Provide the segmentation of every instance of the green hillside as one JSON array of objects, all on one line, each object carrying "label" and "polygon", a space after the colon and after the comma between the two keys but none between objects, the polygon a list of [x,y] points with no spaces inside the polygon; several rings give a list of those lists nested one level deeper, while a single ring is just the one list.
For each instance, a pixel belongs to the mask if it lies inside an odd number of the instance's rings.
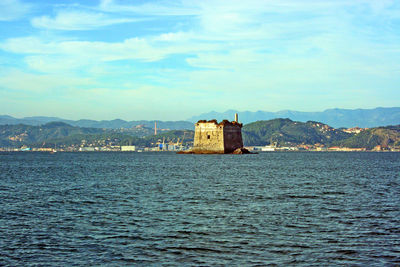
[{"label": "green hillside", "polygon": [[0,125],[0,147],[18,147],[25,145],[36,147],[46,146],[46,147],[80,146],[82,143],[87,144],[94,144],[99,146],[110,145],[128,145],[151,146],[158,142],[163,142],[167,143],[180,141],[184,139],[184,143],[193,142],[194,131],[175,130],[162,132],[156,136],[152,134],[152,130],[145,127],[138,127],[130,129],[111,129],[89,128],[77,127],[61,122],[52,122],[40,126],[20,125]]},{"label": "green hillside", "polygon": [[384,148],[391,146],[400,146],[400,125],[395,126],[391,126],[374,128],[366,130],[347,139],[337,142],[336,144],[344,147],[357,148],[364,148],[371,149],[376,146],[380,145]]},{"label": "green hillside", "polygon": [[[66,147],[71,146],[75,147],[84,145],[97,146],[106,146],[133,145],[150,147],[162,142],[166,144],[171,143],[183,142],[183,146],[193,143],[194,132],[189,130],[180,130],[164,131],[157,135],[152,135],[152,130],[143,126],[126,129],[113,129],[85,128],[73,126],[60,122],[52,122],[41,126],[19,125],[0,125],[0,147],[20,147],[24,145],[32,147]],[[273,144],[279,146],[313,145],[320,144],[327,146],[337,146],[353,148],[364,148],[371,149],[380,144],[384,148],[390,146],[400,146],[400,125],[374,128],[363,131],[358,134],[350,134],[322,123],[310,121],[305,123],[293,121],[289,119],[275,119],[267,121],[259,121],[245,125],[242,129],[243,139],[245,146]]]},{"label": "green hillside", "polygon": [[41,143],[51,139],[63,138],[68,136],[80,134],[93,134],[102,133],[105,131],[101,129],[91,128],[86,128],[76,127],[60,122],[52,122],[39,126],[21,125],[23,124],[15,125],[0,125],[0,145],[3,146],[15,146],[15,147],[26,144],[37,143]]},{"label": "green hillside", "polygon": [[296,122],[289,119],[274,119],[267,121],[259,121],[245,125],[242,129],[242,132],[245,145],[251,146],[252,145],[265,145],[274,144],[282,146],[287,145],[310,144],[314,144],[318,143],[325,144],[330,144],[336,141],[347,139],[353,135],[333,128],[325,124],[310,121],[305,123],[301,122]]},{"label": "green hillside", "polygon": [[[175,144],[178,140],[183,141],[183,145],[193,142],[194,131],[186,130],[171,130],[173,131],[164,132],[160,134],[156,135],[150,135],[143,137],[134,136],[119,132],[114,132],[108,131],[103,133],[97,134],[78,134],[65,137],[61,138],[47,140],[47,145],[51,147],[55,146],[59,147],[66,146],[78,146],[82,144],[82,140],[84,140],[86,144],[94,144],[97,146],[114,145],[118,146],[122,145],[126,145],[147,146],[145,147],[155,146],[156,143],[163,143],[167,144],[171,142]],[[34,147],[37,147],[41,145],[38,142],[30,144]]]}]

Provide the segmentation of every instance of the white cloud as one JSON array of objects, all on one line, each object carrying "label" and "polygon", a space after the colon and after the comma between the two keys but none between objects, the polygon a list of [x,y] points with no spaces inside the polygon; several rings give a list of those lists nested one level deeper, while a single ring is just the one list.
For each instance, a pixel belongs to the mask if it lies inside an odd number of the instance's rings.
[{"label": "white cloud", "polygon": [[34,74],[25,72],[18,70],[12,70],[1,74],[3,74],[0,78],[0,88],[11,90],[20,91],[24,91],[40,93],[48,92],[53,91],[62,91],[69,88],[80,87],[84,86],[93,85],[94,83],[91,79],[78,77],[62,74],[52,75],[44,74]]},{"label": "white cloud", "polygon": [[[175,54],[195,53],[203,51],[210,51],[220,48],[216,45],[207,43],[186,43],[159,41],[160,37],[148,40],[144,38],[133,38],[127,39],[122,42],[100,42],[78,41],[57,41],[45,42],[36,37],[25,37],[23,38],[11,38],[0,44],[0,48],[6,51],[21,54],[46,55],[53,55],[59,57],[71,57],[75,60],[84,62],[90,60],[94,63],[100,61],[133,60],[138,60],[151,62],[160,60],[170,55]],[[29,46],[25,45],[29,42]]]},{"label": "white cloud", "polygon": [[52,54],[56,53],[56,46],[55,42],[43,43],[41,39],[37,37],[31,37],[12,38],[8,39],[0,44],[0,49],[10,52],[20,54]]},{"label": "white cloud", "polygon": [[78,59],[73,57],[69,57],[64,55],[63,56],[49,55],[35,55],[33,56],[27,56],[25,59],[26,64],[28,65],[30,69],[44,73],[68,73],[75,72],[81,69],[81,67],[86,66],[91,64],[90,60],[83,58]]},{"label": "white cloud", "polygon": [[[41,31],[41,35],[21,38],[10,38],[0,43],[0,50],[23,55],[29,71],[1,77],[0,84],[13,88],[28,88],[31,83],[34,90],[58,88],[89,87],[72,96],[80,96],[83,100],[93,99],[106,105],[109,101],[126,103],[125,107],[132,106],[150,113],[154,106],[167,110],[173,100],[187,103],[189,109],[197,103],[211,109],[216,106],[229,108],[230,104],[238,100],[245,110],[248,102],[260,109],[266,100],[272,102],[279,110],[284,105],[302,105],[302,101],[322,101],[317,96],[322,94],[327,98],[346,93],[343,88],[349,89],[345,101],[359,101],[363,94],[357,90],[392,83],[399,70],[399,31],[395,27],[394,15],[399,9],[390,10],[392,0],[379,5],[367,0],[350,1],[346,0],[306,1],[291,0],[281,1],[234,1],[167,1],[130,5],[125,1],[101,1],[100,7],[84,8],[79,12],[80,6],[57,7],[59,11],[54,17],[44,16],[31,19],[32,25],[41,29],[81,30],[122,23],[145,18],[152,22],[140,24],[142,28],[124,32],[125,39],[121,41],[110,41],[106,36],[91,32],[89,37],[79,32],[69,33],[64,39],[59,31],[56,38],[50,31]],[[153,95],[167,95],[171,101],[160,100]],[[41,75],[28,74],[31,70],[40,71]],[[94,36],[101,41],[87,41]],[[285,98],[285,104],[278,102]],[[138,61],[147,63],[137,65]],[[85,76],[91,79],[80,78]]]},{"label": "white cloud", "polygon": [[87,30],[109,25],[116,24],[138,21],[138,19],[128,18],[115,18],[110,16],[103,13],[99,13],[79,11],[61,11],[53,18],[46,16],[36,17],[31,20],[31,22],[34,27],[47,29],[66,30]]},{"label": "white cloud", "polygon": [[188,1],[168,1],[163,4],[159,3],[147,3],[136,5],[131,5],[121,4],[117,1],[109,0],[102,0],[99,7],[102,10],[106,12],[128,13],[132,13],[145,15],[160,16],[183,16],[198,15],[199,13],[196,2]]},{"label": "white cloud", "polygon": [[[138,59],[150,61],[158,60],[163,57],[165,53],[158,51],[150,46],[145,39],[134,38],[128,39],[122,42],[111,43],[105,42],[73,41],[57,41],[45,42],[36,37],[27,37],[25,38],[13,38],[8,40],[0,45],[3,50],[15,53],[46,55],[51,55],[75,57],[76,60],[92,59],[102,61],[109,61],[127,59]],[[29,46],[25,45],[29,42]]]},{"label": "white cloud", "polygon": [[196,35],[192,33],[179,31],[180,32],[175,32],[164,33],[154,37],[153,40],[156,41],[176,42],[183,42],[191,40],[196,38]]},{"label": "white cloud", "polygon": [[249,72],[252,69],[256,69],[268,64],[267,59],[264,54],[257,54],[250,50],[242,49],[232,50],[226,53],[206,53],[208,54],[203,53],[194,58],[188,58],[186,61],[192,66],[202,68],[233,70],[238,69],[242,70],[246,68]]},{"label": "white cloud", "polygon": [[30,11],[31,7],[30,5],[20,2],[22,1],[16,0],[1,0],[0,3],[0,21],[10,21],[18,19],[22,17],[28,13]]}]

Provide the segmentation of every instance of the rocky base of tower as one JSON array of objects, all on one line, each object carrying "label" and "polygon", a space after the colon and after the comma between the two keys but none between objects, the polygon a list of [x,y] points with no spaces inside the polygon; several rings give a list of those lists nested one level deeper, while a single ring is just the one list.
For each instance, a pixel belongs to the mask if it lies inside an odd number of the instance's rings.
[{"label": "rocky base of tower", "polygon": [[242,148],[238,148],[231,153],[232,154],[255,154],[257,153],[253,153],[251,152],[247,149],[243,147]]},{"label": "rocky base of tower", "polygon": [[178,154],[256,154],[258,153],[253,153],[246,149],[247,148],[241,147],[243,148],[238,148],[232,152],[230,153],[226,153],[213,151],[205,150],[198,150],[180,151],[176,153]]}]

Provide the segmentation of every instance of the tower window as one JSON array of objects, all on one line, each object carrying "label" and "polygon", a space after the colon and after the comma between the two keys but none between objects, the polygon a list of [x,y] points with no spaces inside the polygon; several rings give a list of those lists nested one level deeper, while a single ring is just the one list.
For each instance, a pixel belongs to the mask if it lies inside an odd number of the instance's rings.
[{"label": "tower window", "polygon": [[207,139],[210,139],[210,135],[207,135]]}]

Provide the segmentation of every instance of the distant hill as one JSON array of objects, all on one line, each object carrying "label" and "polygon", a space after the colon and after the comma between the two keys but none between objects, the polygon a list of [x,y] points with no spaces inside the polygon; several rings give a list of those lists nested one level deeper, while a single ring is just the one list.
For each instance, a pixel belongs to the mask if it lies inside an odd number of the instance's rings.
[{"label": "distant hill", "polygon": [[[19,147],[23,145],[27,145],[35,147],[40,147],[46,145],[46,147],[78,145],[78,147],[83,139],[89,142],[95,141],[100,145],[105,145],[108,141],[116,145],[144,145],[148,146],[160,140],[167,142],[177,142],[178,138],[185,143],[193,141],[194,132],[190,130],[186,131],[182,130],[160,131],[159,135],[154,135],[152,131],[146,133],[146,128],[141,128],[133,130],[122,129],[107,129],[80,127],[73,126],[60,122],[52,122],[40,126],[24,125],[20,124],[16,125],[0,125],[0,147]],[[143,131],[146,135],[137,132],[136,130]]]},{"label": "distant hill", "polygon": [[254,145],[266,145],[273,144],[281,146],[289,145],[310,144],[316,144],[318,143],[328,145],[334,142],[344,140],[354,135],[352,134],[346,133],[340,130],[335,129],[325,124],[311,121],[305,123],[303,122],[293,121],[289,119],[272,119],[274,120],[260,121],[244,125],[242,132],[244,144],[249,146]]},{"label": "distant hill", "polygon": [[379,107],[374,109],[330,109],[320,112],[303,112],[286,110],[277,112],[257,111],[257,112],[229,110],[221,113],[213,111],[189,118],[188,121],[195,122],[202,119],[210,120],[211,119],[216,119],[219,121],[224,119],[233,120],[235,113],[239,113],[239,121],[245,124],[261,120],[269,120],[277,118],[288,118],[294,121],[299,121],[303,122],[310,121],[318,121],[336,128],[345,127],[369,127],[367,128],[400,124],[400,107],[386,108]]},{"label": "distant hill", "polygon": [[320,144],[327,146],[336,146],[354,148],[365,148],[369,150],[379,145],[385,148],[389,146],[400,146],[400,125],[371,128],[357,134],[347,133],[322,123],[312,121],[304,122],[293,121],[289,119],[273,119],[275,120],[259,121],[244,125],[242,129],[244,144],[248,146],[255,145],[268,145],[289,146],[303,144],[311,145]]},{"label": "distant hill", "polygon": [[369,129],[353,136],[347,139],[337,142],[337,144],[344,147],[359,148],[364,148],[371,149],[380,144],[382,147],[393,146],[400,146],[400,124],[395,126],[391,126],[381,127]]},{"label": "distant hill", "polygon": [[[108,131],[104,133],[90,134],[77,134],[60,138],[46,140],[47,147],[61,147],[72,146],[79,147],[83,139],[90,144],[95,144],[98,146],[111,145],[129,145],[144,146],[148,147],[155,146],[157,142],[163,142],[168,145],[170,142],[175,143],[179,140],[182,141],[185,146],[188,143],[193,142],[194,131],[188,130],[173,130],[165,132],[155,135],[150,135],[143,137],[134,136],[120,132]],[[30,146],[35,147],[40,147],[41,143],[39,142],[27,144]]]},{"label": "distant hill", "polygon": [[116,129],[121,128],[130,128],[135,127],[141,125],[148,128],[154,128],[155,122],[157,122],[157,128],[162,129],[179,130],[190,129],[194,129],[193,123],[186,121],[149,121],[145,120],[133,121],[127,121],[119,119],[111,120],[102,120],[100,121],[83,119],[74,121],[55,117],[48,117],[40,116],[20,118],[15,118],[11,116],[5,115],[0,115],[0,125],[14,125],[19,124],[32,125],[36,126],[45,124],[51,122],[63,122],[68,124],[72,126],[84,127],[99,128]]},{"label": "distant hill", "polygon": [[39,126],[25,125],[21,124],[15,125],[0,125],[0,146],[10,146],[17,147],[21,145],[26,144],[41,142],[46,142],[47,140],[61,138],[73,135],[82,134],[94,134],[106,132],[104,130],[95,128],[88,128],[76,127],[66,124],[62,122],[52,122]]},{"label": "distant hill", "polygon": [[[40,126],[24,125],[0,125],[0,147],[20,147],[24,145],[35,147],[51,147],[80,146],[83,141],[100,146],[109,145],[126,145],[155,146],[156,142],[175,143],[184,140],[184,145],[193,141],[194,131],[190,130],[180,130],[160,131],[158,135],[154,135],[152,129],[143,126],[127,129],[113,129],[82,127],[73,126],[62,122],[52,122]],[[356,134],[347,133],[322,123],[312,121],[304,122],[293,121],[289,119],[275,119],[266,121],[259,121],[244,125],[242,129],[243,138],[245,146],[274,144],[280,146],[293,146],[302,144],[313,145],[318,143],[327,146],[338,146],[355,148],[362,147],[371,149],[378,145],[383,147],[392,146],[400,146],[400,125],[372,128]]]},{"label": "distant hill", "polygon": [[[205,118],[207,120],[214,119],[221,121],[224,119],[233,120],[235,113],[239,113],[239,118],[240,122],[247,124],[252,122],[270,120],[278,118],[288,118],[294,121],[306,122],[309,121],[318,121],[336,128],[345,127],[347,128],[356,126],[364,128],[369,128],[390,125],[395,125],[400,124],[400,107],[386,108],[379,107],[374,109],[330,109],[320,112],[305,112],[286,110],[276,112],[260,111],[253,112],[247,111],[228,110],[222,113],[213,111],[189,118],[188,121],[157,121],[157,126],[159,129],[180,130],[194,130],[194,123]],[[118,129],[123,128],[129,129],[138,126],[142,126],[150,129],[154,129],[154,120],[149,121],[147,120],[127,121],[119,119],[98,121],[85,119],[77,120],[70,120],[54,117],[37,116],[21,118],[17,118],[7,115],[0,115],[0,125],[14,125],[18,124],[35,125],[40,125],[56,121],[66,123],[73,126],[96,128]]]}]

